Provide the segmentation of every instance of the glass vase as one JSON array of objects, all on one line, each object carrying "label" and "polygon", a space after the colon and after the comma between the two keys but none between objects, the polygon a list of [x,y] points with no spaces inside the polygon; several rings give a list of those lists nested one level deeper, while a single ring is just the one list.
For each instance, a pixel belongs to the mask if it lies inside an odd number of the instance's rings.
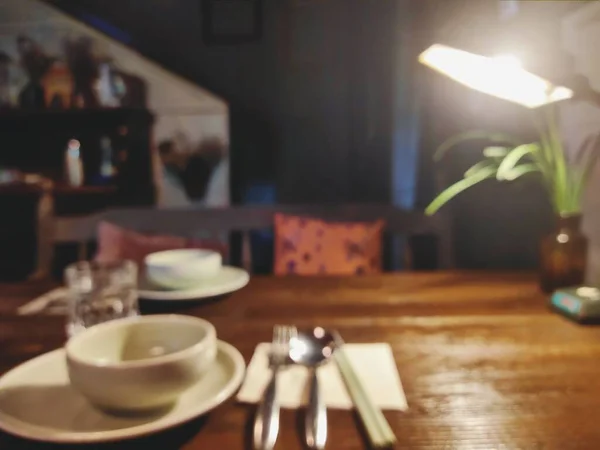
[{"label": "glass vase", "polygon": [[560,288],[579,285],[583,284],[586,270],[587,258],[588,240],[581,230],[581,215],[558,216],[556,230],[542,239],[541,248],[540,286],[543,291],[549,293]]}]

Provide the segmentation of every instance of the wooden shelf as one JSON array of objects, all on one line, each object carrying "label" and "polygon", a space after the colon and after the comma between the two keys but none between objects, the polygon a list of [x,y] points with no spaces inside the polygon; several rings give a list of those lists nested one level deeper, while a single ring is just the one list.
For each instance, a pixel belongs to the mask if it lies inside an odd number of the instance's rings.
[{"label": "wooden shelf", "polygon": [[0,184],[0,195],[19,195],[38,194],[42,193],[44,189],[41,184],[32,183],[16,182],[12,182],[10,183],[4,183]]},{"label": "wooden shelf", "polygon": [[71,118],[97,116],[128,116],[132,115],[145,116],[150,119],[153,117],[151,112],[144,108],[98,108],[76,109],[16,109],[10,109],[0,110],[0,120],[4,120],[25,118],[29,119],[42,118]]},{"label": "wooden shelf", "polygon": [[86,194],[112,194],[117,192],[117,187],[113,185],[105,186],[81,186],[77,187],[65,185],[55,185],[53,188],[53,193],[60,195],[68,195],[75,194],[73,195]]},{"label": "wooden shelf", "polygon": [[[103,194],[113,194],[117,192],[118,187],[113,185],[101,186],[81,186],[77,187],[60,184],[52,186],[51,193],[55,195],[70,195]],[[18,194],[39,193],[45,189],[41,184],[35,183],[13,182],[15,183],[10,183],[0,184],[0,194]]]}]

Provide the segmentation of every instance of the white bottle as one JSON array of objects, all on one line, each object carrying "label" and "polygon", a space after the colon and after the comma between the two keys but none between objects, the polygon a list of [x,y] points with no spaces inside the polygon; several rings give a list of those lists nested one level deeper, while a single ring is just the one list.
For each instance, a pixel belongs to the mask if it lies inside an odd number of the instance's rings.
[{"label": "white bottle", "polygon": [[73,139],[68,142],[67,149],[65,153],[65,175],[66,181],[69,186],[78,187],[83,185],[84,178],[83,169],[80,153],[80,141]]}]

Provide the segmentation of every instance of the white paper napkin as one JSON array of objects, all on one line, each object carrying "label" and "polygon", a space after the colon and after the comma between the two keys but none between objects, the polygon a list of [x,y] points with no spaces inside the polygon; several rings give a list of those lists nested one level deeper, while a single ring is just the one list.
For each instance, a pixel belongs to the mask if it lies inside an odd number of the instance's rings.
[{"label": "white paper napkin", "polygon": [[45,314],[56,315],[65,314],[67,307],[67,289],[63,287],[59,287],[51,290],[22,306],[17,309],[18,315],[24,315]]},{"label": "white paper napkin", "polygon": [[[358,377],[364,385],[368,395],[377,406],[383,409],[406,411],[408,406],[390,346],[384,343],[373,344],[345,344],[344,349]],[[258,403],[270,378],[271,372],[268,363],[269,343],[262,343],[257,346],[247,370],[246,377],[237,397],[238,401],[246,403]],[[306,404],[308,389],[308,370],[298,364],[281,367],[278,377],[277,394],[282,408],[296,408]],[[335,363],[331,360],[316,370],[321,391],[327,407],[337,409],[351,409],[353,405]]]}]

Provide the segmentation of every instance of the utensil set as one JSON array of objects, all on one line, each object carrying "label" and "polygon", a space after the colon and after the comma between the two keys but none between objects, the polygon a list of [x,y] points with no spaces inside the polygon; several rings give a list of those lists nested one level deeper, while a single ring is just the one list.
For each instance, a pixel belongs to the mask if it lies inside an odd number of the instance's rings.
[{"label": "utensil set", "polygon": [[353,368],[344,350],[344,342],[337,331],[328,332],[319,327],[308,333],[299,333],[294,326],[275,325],[269,359],[271,377],[264,391],[256,413],[253,434],[254,450],[273,450],[279,431],[279,417],[280,407],[277,397],[277,376],[282,367],[289,363],[297,363],[309,368],[309,394],[305,420],[305,443],[308,449],[321,450],[325,448],[327,437],[327,417],[324,399],[320,393],[317,375],[317,367],[331,356],[335,362],[350,396],[363,423],[370,442],[373,448],[388,448],[396,442],[396,438],[381,410],[372,402]]}]

